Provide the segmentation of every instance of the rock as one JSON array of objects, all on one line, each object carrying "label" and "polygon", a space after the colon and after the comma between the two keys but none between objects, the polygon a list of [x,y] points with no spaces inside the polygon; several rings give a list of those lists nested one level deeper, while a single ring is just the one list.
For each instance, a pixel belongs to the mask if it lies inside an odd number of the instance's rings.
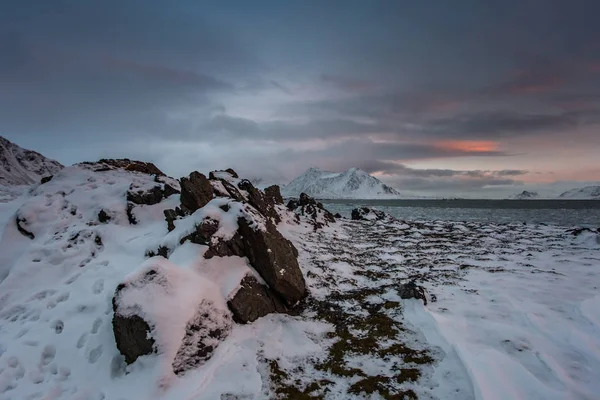
[{"label": "rock", "polygon": [[337,213],[333,216],[337,219],[339,219],[343,218],[341,214],[340,213]]},{"label": "rock", "polygon": [[181,192],[168,184],[164,184],[163,193],[163,197],[166,198],[167,198],[174,194],[178,194]]},{"label": "rock", "polygon": [[387,216],[384,212],[366,207],[358,208],[352,210],[351,215],[351,220],[360,220],[369,221],[378,220],[382,220]]},{"label": "rock", "polygon": [[202,364],[211,357],[214,351],[220,342],[227,337],[231,330],[232,325],[229,317],[215,307],[213,303],[207,300],[203,300],[200,304],[195,314],[186,326],[186,333],[172,363],[173,371],[177,376]]},{"label": "rock", "polygon": [[279,296],[287,306],[292,306],[306,295],[306,284],[297,260],[297,248],[279,232],[273,224],[267,223],[267,231],[252,228],[244,218],[238,218],[239,231],[243,245],[244,252],[252,265],[269,286],[271,290]]},{"label": "rock", "polygon": [[178,216],[176,210],[171,209],[167,209],[163,211],[164,216],[167,223],[168,231],[170,232],[175,229],[174,220],[176,220]]},{"label": "rock", "polygon": [[215,243],[211,243],[209,249],[205,252],[204,257],[208,259],[215,257],[225,257],[234,256],[245,257],[245,244],[240,234],[236,232],[232,238],[226,241],[219,240]]},{"label": "rock", "polygon": [[19,232],[23,235],[33,240],[35,237],[35,235],[24,227],[27,223],[26,219],[21,217],[20,218],[18,214],[16,217],[16,225]]},{"label": "rock", "polygon": [[206,176],[196,171],[195,171],[190,174],[188,178],[181,178],[181,205],[190,213],[192,213],[204,206],[213,199],[213,188]]},{"label": "rock", "polygon": [[218,231],[219,227],[219,221],[209,218],[205,218],[200,224],[196,225],[195,231],[181,239],[180,242],[182,244],[187,240],[193,243],[203,245],[208,245],[210,242],[210,238]]},{"label": "rock", "polygon": [[283,198],[280,191],[280,187],[277,185],[273,185],[264,189],[264,192],[267,199],[273,204],[284,204]]},{"label": "rock", "polygon": [[231,299],[227,303],[229,308],[232,312],[234,321],[240,323],[249,323],[254,321],[259,318],[271,313],[283,313],[288,311],[287,307],[280,301],[278,297],[271,292],[268,287],[262,285],[253,275],[248,275],[241,281],[239,289]]},{"label": "rock", "polygon": [[248,194],[248,203],[259,211],[264,216],[272,220],[277,225],[281,220],[275,207],[275,203],[272,197],[268,197],[259,190],[255,188],[249,180],[244,179],[238,183],[238,188],[247,192]]},{"label": "rock", "polygon": [[427,303],[426,290],[422,287],[417,285],[414,280],[402,285],[401,285],[398,291],[399,294],[402,299],[422,299],[425,306]]},{"label": "rock", "polygon": [[135,225],[137,224],[137,220],[133,212],[133,210],[135,206],[133,203],[129,202],[128,201],[126,209],[126,213],[128,218],[128,220],[131,225]]},{"label": "rock", "polygon": [[329,225],[329,223],[335,223],[335,219],[334,215],[323,207],[322,203],[318,202],[313,198],[302,192],[298,200],[292,199],[288,202],[287,208],[296,213],[296,215],[302,216],[307,218],[308,222],[312,224],[315,230],[322,228]]},{"label": "rock", "polygon": [[[152,163],[148,162],[137,161],[128,159],[102,159],[97,163],[105,164],[104,170],[118,168],[130,171],[138,172],[152,175],[165,176],[165,174]],[[112,168],[108,168],[105,166],[114,167]]]},{"label": "rock", "polygon": [[106,223],[112,218],[102,209],[98,214],[98,219],[100,223]]},{"label": "rock", "polygon": [[209,179],[214,180],[224,179],[216,176],[218,173],[222,173],[225,172],[231,176],[231,178],[238,179],[240,179],[238,175],[233,169],[229,168],[225,170],[221,170],[211,171],[209,174]]},{"label": "rock", "polygon": [[[567,230],[567,232],[576,237],[580,235],[584,232],[592,232],[596,233],[591,229],[586,227],[578,227],[576,228],[575,228]],[[600,231],[600,230],[598,231],[599,233]]]},{"label": "rock", "polygon": [[127,201],[139,205],[152,205],[160,203],[163,198],[163,191],[162,187],[157,185],[151,189],[144,191],[140,190],[134,191],[134,187],[130,187],[130,189],[127,193]]},{"label": "rock", "polygon": [[122,284],[117,287],[112,301],[114,314],[112,322],[113,326],[113,331],[117,347],[120,352],[125,358],[126,363],[130,364],[137,360],[138,357],[152,353],[156,350],[154,349],[155,341],[150,335],[151,331],[150,326],[138,315],[121,315],[118,308],[117,300],[122,290],[126,288],[126,285]]},{"label": "rock", "polygon": [[[232,324],[231,316],[223,299],[214,296],[221,296],[219,289],[213,286],[214,283],[200,278],[194,272],[178,267],[164,259],[159,257],[149,261],[150,268],[145,272],[118,286],[112,301],[114,314],[113,321],[113,330],[117,347],[129,365],[139,357],[154,352],[172,357],[171,362],[174,374],[180,374],[203,363],[210,358],[217,346],[230,333]],[[181,329],[185,326],[181,343],[155,339],[170,334],[171,329]],[[186,302],[186,308],[175,312],[165,321],[164,315],[156,311],[156,307],[162,306],[172,308]],[[203,296],[189,302],[190,289],[196,287]]]},{"label": "rock", "polygon": [[52,180],[53,176],[54,175],[50,175],[48,176],[42,177],[40,183],[40,184],[44,184]]}]

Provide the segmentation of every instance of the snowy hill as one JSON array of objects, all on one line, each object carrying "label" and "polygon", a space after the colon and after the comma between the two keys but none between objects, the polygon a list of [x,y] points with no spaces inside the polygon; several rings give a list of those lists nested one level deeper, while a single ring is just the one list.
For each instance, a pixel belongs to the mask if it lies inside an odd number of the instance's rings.
[{"label": "snowy hill", "polygon": [[49,159],[34,151],[24,149],[4,138],[0,136],[0,185],[27,185],[39,182],[42,177],[52,175],[64,168],[59,162]]},{"label": "snowy hill", "polygon": [[383,183],[379,180],[366,172],[356,168],[351,168],[346,171],[339,173],[324,171],[317,168],[310,168],[303,174],[296,178],[282,189],[282,194],[287,197],[297,197],[301,193],[305,193],[312,197],[324,199],[367,199],[390,198],[397,198],[402,195],[393,188]]},{"label": "snowy hill", "polygon": [[513,196],[509,197],[509,199],[520,200],[534,199],[538,199],[540,197],[538,193],[536,192],[524,190],[520,193]]},{"label": "snowy hill", "polygon": [[565,192],[560,195],[559,198],[564,199],[600,199],[600,186],[588,186],[582,188],[576,189],[572,189]]}]

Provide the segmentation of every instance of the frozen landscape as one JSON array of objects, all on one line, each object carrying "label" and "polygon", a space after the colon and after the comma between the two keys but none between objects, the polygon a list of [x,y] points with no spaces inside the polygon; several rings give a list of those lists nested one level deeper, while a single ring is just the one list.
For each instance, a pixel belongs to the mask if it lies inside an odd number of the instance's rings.
[{"label": "frozen landscape", "polygon": [[154,165],[124,160],[107,160],[64,168],[42,183],[31,184],[19,197],[0,204],[0,221],[4,227],[0,247],[0,399],[352,399],[567,399],[595,399],[600,388],[596,373],[600,368],[600,231],[542,224],[410,220],[404,221],[368,208],[354,210],[351,218],[335,217],[307,195],[286,205],[273,187],[261,192],[230,170],[211,173],[208,178],[195,172],[179,181],[165,176]]}]

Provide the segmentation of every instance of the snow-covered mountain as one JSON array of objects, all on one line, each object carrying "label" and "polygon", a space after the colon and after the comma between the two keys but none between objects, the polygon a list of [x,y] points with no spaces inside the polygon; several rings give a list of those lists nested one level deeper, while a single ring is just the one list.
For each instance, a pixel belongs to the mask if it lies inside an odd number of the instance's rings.
[{"label": "snow-covered mountain", "polygon": [[297,197],[301,193],[305,193],[313,197],[323,199],[366,199],[389,198],[397,198],[401,196],[399,192],[366,172],[357,168],[351,168],[343,172],[339,173],[324,171],[317,168],[310,168],[304,173],[296,178],[282,189],[282,194],[287,197]]},{"label": "snow-covered mountain", "polygon": [[559,198],[564,199],[596,199],[600,200],[600,186],[586,186],[586,187],[568,190],[560,195]]},{"label": "snow-covered mountain", "polygon": [[520,193],[509,197],[509,199],[520,200],[539,199],[540,195],[536,192],[524,190]]},{"label": "snow-covered mountain", "polygon": [[38,182],[42,177],[52,175],[64,168],[59,162],[45,157],[39,153],[30,150],[24,149],[19,146],[0,136],[0,185],[28,185]]}]

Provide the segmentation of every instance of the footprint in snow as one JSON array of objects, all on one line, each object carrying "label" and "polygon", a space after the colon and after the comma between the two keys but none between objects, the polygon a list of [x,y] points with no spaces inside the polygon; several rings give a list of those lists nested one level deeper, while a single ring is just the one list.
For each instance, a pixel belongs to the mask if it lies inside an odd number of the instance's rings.
[{"label": "footprint in snow", "polygon": [[96,334],[98,331],[103,322],[101,318],[96,318],[96,319],[93,324],[91,332],[92,334]]},{"label": "footprint in snow", "polygon": [[70,368],[62,366],[61,366],[58,371],[58,377],[57,379],[61,381],[65,381],[70,376],[71,372]]},{"label": "footprint in snow", "polygon": [[103,353],[103,349],[101,344],[99,346],[91,350],[88,356],[88,360],[90,364],[92,364],[96,363]]},{"label": "footprint in snow", "polygon": [[35,384],[39,384],[43,382],[45,377],[41,370],[37,370],[35,371],[30,371],[29,374],[30,380]]},{"label": "footprint in snow", "polygon": [[69,292],[65,292],[56,298],[56,301],[59,303],[64,302],[68,300],[70,296],[70,294]]},{"label": "footprint in snow", "polygon": [[66,281],[65,280],[65,284],[70,285],[76,281],[79,277],[82,274],[80,273],[76,273]]},{"label": "footprint in snow", "polygon": [[64,322],[61,320],[57,320],[53,322],[51,326],[55,331],[58,334],[62,333],[62,332],[64,328]]},{"label": "footprint in snow", "polygon": [[88,333],[83,333],[78,340],[76,344],[76,347],[79,349],[83,348],[85,345],[87,341],[88,335]]},{"label": "footprint in snow", "polygon": [[99,279],[95,281],[92,287],[92,290],[94,294],[100,294],[104,289],[104,281],[103,279]]},{"label": "footprint in snow", "polygon": [[56,349],[54,345],[46,345],[43,350],[41,354],[41,359],[40,361],[42,365],[47,365],[51,363],[54,359],[56,354]]}]

